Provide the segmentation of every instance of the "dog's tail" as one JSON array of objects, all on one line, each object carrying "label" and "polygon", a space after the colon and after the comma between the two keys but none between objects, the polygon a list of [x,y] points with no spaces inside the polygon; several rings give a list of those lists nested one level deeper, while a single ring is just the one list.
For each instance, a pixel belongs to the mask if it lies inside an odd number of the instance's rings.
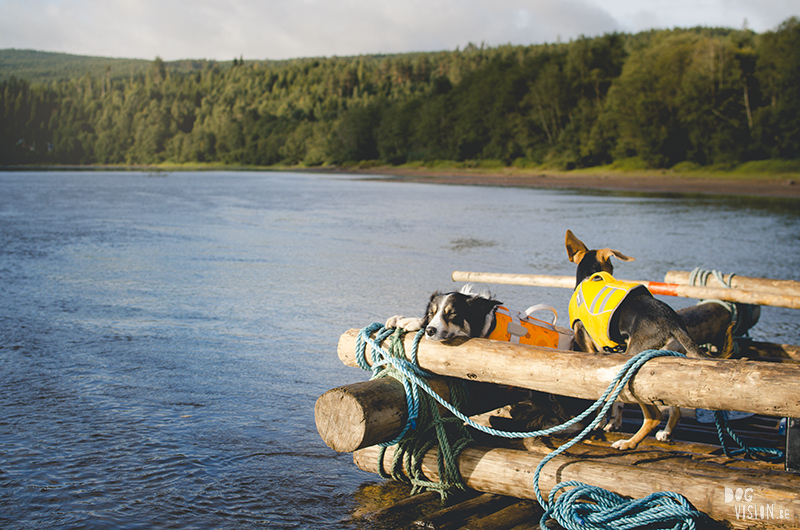
[{"label": "dog's tail", "polygon": [[737,325],[737,322],[731,322],[726,331],[722,350],[720,354],[715,357],[721,359],[727,359],[731,358],[734,352],[736,346],[734,336],[734,329]]},{"label": "dog's tail", "polygon": [[477,296],[488,299],[493,299],[494,295],[487,289],[479,289],[473,284],[467,282],[460,290],[461,293],[466,295]]}]

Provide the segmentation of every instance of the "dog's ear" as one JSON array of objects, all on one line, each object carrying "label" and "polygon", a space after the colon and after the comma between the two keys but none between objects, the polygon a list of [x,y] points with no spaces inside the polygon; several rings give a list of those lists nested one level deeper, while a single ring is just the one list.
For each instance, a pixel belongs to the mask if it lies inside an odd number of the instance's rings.
[{"label": "dog's ear", "polygon": [[467,304],[471,307],[476,308],[483,312],[488,312],[492,310],[495,306],[503,304],[500,301],[493,299],[480,296],[472,296],[467,299]]},{"label": "dog's ear", "polygon": [[569,261],[578,264],[589,250],[588,247],[573,234],[571,230],[567,230],[565,238],[565,243]]},{"label": "dog's ear", "polygon": [[597,250],[597,257],[599,262],[604,263],[609,261],[611,257],[615,257],[619,260],[627,262],[633,261],[636,259],[623,254],[618,251],[607,248]]}]

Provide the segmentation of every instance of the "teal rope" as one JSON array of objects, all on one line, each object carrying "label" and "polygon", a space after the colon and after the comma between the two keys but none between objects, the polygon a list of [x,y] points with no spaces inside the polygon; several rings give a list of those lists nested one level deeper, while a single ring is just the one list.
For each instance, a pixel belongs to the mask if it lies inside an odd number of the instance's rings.
[{"label": "teal rope", "polygon": [[[743,443],[729,425],[725,416],[721,411],[714,411],[714,415],[716,428],[721,445],[726,456],[733,457],[744,454],[751,458],[772,463],[779,463],[783,461],[785,457],[784,451],[776,448],[758,447],[750,447]],[[731,450],[725,442],[724,433],[727,433],[740,448],[736,450]]]},{"label": "teal rope", "polygon": [[[453,491],[467,489],[461,476],[455,459],[472,439],[463,422],[456,418],[443,418],[433,400],[419,393],[418,388],[423,385],[429,396],[436,396],[424,382],[430,375],[419,368],[416,362],[418,344],[424,333],[417,333],[414,339],[410,362],[406,357],[402,338],[405,333],[400,329],[385,329],[381,324],[374,324],[359,332],[356,347],[356,361],[364,369],[373,371],[373,378],[389,376],[400,380],[404,386],[407,398],[408,419],[399,436],[392,441],[380,444],[379,463],[379,473],[381,477],[412,483],[412,495],[425,490],[438,491],[444,504]],[[424,455],[438,443],[438,460],[439,482],[428,481],[421,469]],[[449,381],[450,397],[456,407],[466,404],[466,390],[463,382]],[[383,464],[386,447],[397,444],[388,474],[384,469]],[[373,345],[372,368],[366,361],[366,344]],[[378,343],[391,336],[390,351],[384,350]],[[375,341],[369,337],[372,332],[378,332]],[[415,430],[414,435],[407,435],[411,429]]]},{"label": "teal rope", "polygon": [[[568,530],[630,530],[644,527],[652,529],[665,528],[690,530],[708,524],[711,520],[704,514],[694,509],[687,499],[681,495],[673,492],[657,492],[638,500],[627,500],[612,492],[576,481],[568,481],[559,484],[550,492],[549,503],[550,507],[540,522],[540,528],[546,528],[545,521],[548,516],[556,520],[560,526]],[[566,491],[554,500],[557,491],[570,487],[574,488]]]},{"label": "teal rope", "polygon": [[[738,456],[743,454],[754,459],[775,463],[782,462],[785,457],[784,452],[776,448],[750,447],[744,444],[730,427],[724,415],[719,411],[714,411],[715,424],[720,443],[726,456],[731,457]],[[709,276],[713,275],[719,283],[727,288],[732,288],[732,281],[735,274],[730,273],[727,283],[719,270],[708,270],[696,268],[691,271],[689,280],[691,285],[706,285]],[[704,300],[699,303],[718,303],[728,309],[731,314],[731,322],[735,324],[734,336],[738,330],[740,317],[738,304],[719,300]],[[725,433],[741,448],[736,450],[731,450],[725,440]],[[752,312],[752,305],[743,305],[743,309]],[[738,348],[738,341],[733,343]]]},{"label": "teal rope", "polygon": [[[648,525],[652,528],[668,528],[667,524],[672,524],[671,528],[689,530],[696,528],[697,523],[709,522],[709,518],[703,513],[696,510],[686,498],[675,492],[658,492],[638,500],[627,500],[605,489],[575,481],[569,481],[558,484],[550,493],[548,501],[544,500],[539,487],[539,476],[546,463],[576,444],[594,430],[618,397],[623,388],[644,363],[655,357],[664,356],[686,357],[681,353],[665,350],[646,350],[632,357],[620,371],[602,396],[589,410],[606,401],[595,419],[578,435],[544,457],[537,466],[534,475],[534,491],[538,501],[545,511],[539,525],[544,528],[548,518],[553,518],[563,527],[569,530],[624,530]],[[555,499],[556,492],[568,487],[575,488]]]}]

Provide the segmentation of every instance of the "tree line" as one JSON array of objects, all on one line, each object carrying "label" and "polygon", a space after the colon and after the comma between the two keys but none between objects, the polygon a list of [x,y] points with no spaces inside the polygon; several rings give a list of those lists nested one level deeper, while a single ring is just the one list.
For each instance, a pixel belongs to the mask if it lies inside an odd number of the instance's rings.
[{"label": "tree line", "polygon": [[14,77],[0,81],[0,164],[109,164],[218,163],[250,166],[343,164],[366,161],[395,164],[441,160],[525,166],[543,165],[566,169],[632,161],[642,167],[664,168],[678,164],[723,165],[763,159],[797,159],[800,155],[800,21],[792,17],[773,31],[758,34],[748,30],[704,28],[657,30],[632,35],[613,34],[556,44],[490,47],[470,45],[462,50],[380,56],[312,58],[276,62],[235,60],[224,65],[206,63],[196,71],[172,68],[157,57],[145,72],[127,77],[87,75],[48,83],[33,83]]}]

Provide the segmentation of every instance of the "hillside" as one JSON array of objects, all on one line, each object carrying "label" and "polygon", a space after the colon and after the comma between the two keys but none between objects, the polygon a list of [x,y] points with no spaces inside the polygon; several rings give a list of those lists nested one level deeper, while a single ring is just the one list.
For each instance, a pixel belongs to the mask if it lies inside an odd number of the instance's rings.
[{"label": "hillside", "polygon": [[[54,81],[66,81],[70,79],[79,78],[87,74],[96,79],[107,77],[113,80],[133,77],[146,72],[152,61],[147,60],[86,56],[30,50],[10,49],[0,49],[0,82],[13,77],[26,80],[32,84],[39,83],[49,84]],[[194,60],[166,62],[168,68],[184,73],[202,69],[209,63],[217,65],[216,61]],[[220,64],[230,64],[231,61],[218,63]]]},{"label": "hillside", "polygon": [[322,166],[369,162],[397,165],[452,161],[464,166],[582,168],[610,165],[633,169],[713,166],[728,167],[754,160],[800,159],[800,20],[792,17],[771,33],[717,28],[654,30],[633,35],[612,34],[555,44],[489,47],[471,45],[454,51],[345,57],[309,58],[282,61],[176,62],[90,58],[7,50],[9,78],[0,79],[0,165],[31,164],[222,164],[242,166]]}]

